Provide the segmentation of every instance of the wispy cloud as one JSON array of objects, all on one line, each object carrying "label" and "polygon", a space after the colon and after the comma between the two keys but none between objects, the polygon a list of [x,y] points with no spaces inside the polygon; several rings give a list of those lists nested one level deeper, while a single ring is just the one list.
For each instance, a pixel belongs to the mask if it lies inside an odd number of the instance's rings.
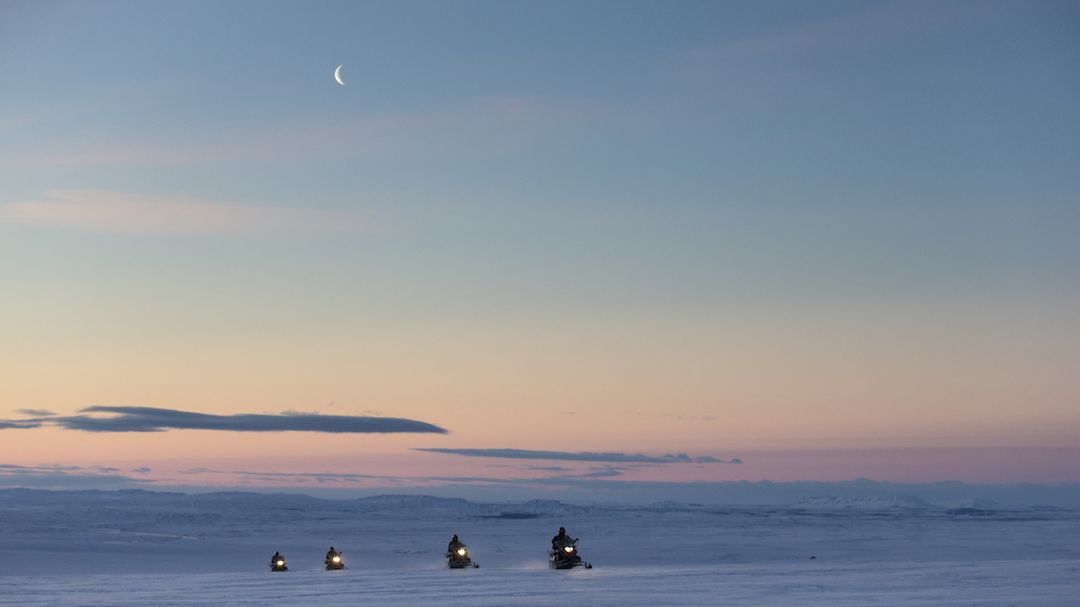
[{"label": "wispy cloud", "polygon": [[319,472],[296,472],[292,473],[280,472],[238,471],[233,471],[229,473],[254,480],[263,481],[268,480],[280,482],[295,482],[314,481],[319,484],[338,483],[352,483],[371,480],[396,481],[398,477],[353,473]]},{"label": "wispy cloud", "polygon": [[243,203],[214,201],[196,198],[155,194],[138,195],[102,190],[76,189],[56,189],[47,191],[37,199],[0,204],[0,221],[36,226],[103,232],[142,234],[190,235],[200,234],[269,233],[289,231],[350,231],[362,229],[364,225],[362,217],[354,212],[307,208],[294,208]]},{"label": "wispy cloud", "polygon": [[14,487],[48,489],[118,489],[145,485],[154,481],[133,478],[120,474],[118,468],[103,466],[83,466],[65,465],[27,466],[8,464],[0,464],[0,487]]},{"label": "wispy cloud", "polygon": [[692,459],[696,463],[716,463],[737,464],[741,464],[742,462],[741,458],[736,457],[726,460],[706,455],[704,456],[699,456]]},{"label": "wispy cloud", "polygon": [[633,454],[614,452],[572,452],[514,449],[465,449],[443,448],[417,448],[416,451],[456,455],[470,457],[575,461],[665,464],[678,463],[734,463],[710,456],[693,457],[685,453],[657,455]]},{"label": "wispy cloud", "polygon": [[343,472],[293,471],[289,472],[238,470],[223,470],[204,467],[196,467],[179,471],[181,475],[203,480],[207,477],[214,478],[219,484],[223,478],[227,482],[250,486],[267,486],[280,487],[322,485],[356,486],[361,485],[386,486],[429,485],[433,482],[447,482],[441,477],[416,477]]},{"label": "wispy cloud", "polygon": [[16,413],[30,417],[34,417],[51,416],[56,414],[49,410],[45,409],[24,408],[22,409],[18,409]]},{"label": "wispy cloud", "polygon": [[443,475],[417,476],[388,475],[347,472],[315,472],[303,471],[283,472],[273,471],[227,470],[199,467],[182,470],[180,474],[191,477],[219,477],[246,485],[289,486],[329,485],[352,486],[362,485],[375,486],[386,485],[404,487],[479,483],[483,484],[558,485],[565,481],[569,482],[591,479],[610,479],[621,476],[630,467],[616,466],[601,466],[578,472],[568,468],[558,468],[559,474],[540,477],[521,477],[507,478],[480,476],[447,476]]},{"label": "wispy cloud", "polygon": [[10,464],[0,464],[0,473],[9,474],[27,474],[39,472],[61,472],[81,470],[81,467],[69,465],[65,466],[58,465],[44,466],[26,466]]},{"label": "wispy cloud", "polygon": [[113,139],[85,147],[63,139],[47,142],[46,149],[6,160],[37,165],[71,167],[124,166],[171,166],[259,164],[301,160],[328,155],[356,154],[373,157],[417,153],[469,150],[495,152],[529,144],[554,128],[602,114],[606,109],[595,102],[511,95],[466,99],[450,105],[379,114],[354,115],[330,121],[314,121],[308,116],[283,117],[273,124],[242,128],[224,132],[218,130],[176,134],[165,140],[158,138]]},{"label": "wispy cloud", "polygon": [[845,50],[859,46],[875,44],[929,30],[944,25],[999,14],[1002,9],[985,3],[964,5],[906,1],[857,4],[854,9],[814,20],[801,21],[796,24],[727,41],[696,49],[687,56],[692,61],[710,62],[723,59],[746,60],[758,57],[829,50]]},{"label": "wispy cloud", "polygon": [[551,480],[559,480],[567,478],[610,478],[622,476],[626,468],[614,466],[606,466],[599,468],[594,468],[579,474],[570,474],[558,477],[552,477]]},{"label": "wispy cloud", "polygon": [[113,406],[94,406],[81,410],[78,415],[70,416],[40,417],[24,420],[0,420],[0,428],[32,428],[47,425],[90,432],[153,432],[174,429],[191,429],[242,432],[274,432],[293,431],[335,433],[448,433],[444,428],[425,422],[403,418],[285,413],[276,415],[260,414],[216,415],[161,408]]}]

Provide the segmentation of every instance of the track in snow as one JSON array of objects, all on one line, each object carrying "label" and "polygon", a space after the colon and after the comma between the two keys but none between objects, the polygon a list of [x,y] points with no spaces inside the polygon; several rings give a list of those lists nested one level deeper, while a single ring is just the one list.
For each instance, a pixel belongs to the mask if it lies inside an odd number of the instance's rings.
[{"label": "track in snow", "polygon": [[816,562],[784,567],[747,565],[684,567],[621,567],[563,572],[535,569],[379,572],[369,571],[175,575],[95,575],[52,577],[5,577],[0,604],[24,607],[172,607],[213,606],[224,607],[343,605],[545,606],[567,604],[616,607],[680,605],[788,605],[841,607],[873,604],[919,606],[1008,605],[1055,606],[1068,604],[1080,595],[1080,561],[1027,561],[968,563],[888,563],[832,565]]}]

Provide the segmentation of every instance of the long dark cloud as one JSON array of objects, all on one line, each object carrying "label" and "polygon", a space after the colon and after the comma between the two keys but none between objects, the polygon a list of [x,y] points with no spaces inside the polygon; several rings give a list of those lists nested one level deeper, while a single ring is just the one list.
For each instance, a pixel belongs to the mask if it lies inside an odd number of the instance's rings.
[{"label": "long dark cloud", "polygon": [[[654,456],[641,454],[630,454],[615,452],[572,452],[512,449],[466,449],[444,448],[419,448],[415,451],[456,455],[470,457],[575,461],[661,464],[682,463],[728,463],[730,462],[710,456],[693,457],[684,453]],[[730,463],[742,463],[735,458]]]},{"label": "long dark cloud", "polygon": [[43,420],[34,418],[35,419],[11,420],[4,420],[0,419],[0,430],[5,429],[31,429],[40,427],[44,424]]},{"label": "long dark cloud", "polygon": [[27,474],[50,473],[63,473],[72,472],[113,474],[119,472],[118,468],[106,466],[99,466],[95,465],[91,466],[61,465],[57,464],[44,466],[27,466],[11,464],[0,464],[0,474]]},{"label": "long dark cloud", "polygon": [[294,431],[334,433],[448,433],[444,428],[422,421],[401,418],[361,416],[327,415],[301,413],[217,415],[151,407],[93,406],[82,410],[75,416],[41,417],[23,420],[0,420],[0,428],[31,428],[46,425],[90,432],[154,432],[172,429],[192,429],[243,432],[271,432]]}]

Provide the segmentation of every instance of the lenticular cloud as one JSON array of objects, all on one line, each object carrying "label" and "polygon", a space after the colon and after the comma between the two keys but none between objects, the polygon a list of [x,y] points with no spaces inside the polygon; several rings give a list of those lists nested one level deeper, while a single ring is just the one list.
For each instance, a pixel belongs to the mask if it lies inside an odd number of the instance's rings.
[{"label": "lenticular cloud", "polygon": [[514,449],[465,449],[443,448],[418,448],[417,451],[456,455],[470,457],[572,461],[662,464],[681,463],[742,463],[736,458],[726,462],[718,458],[707,456],[693,457],[685,453],[660,455],[630,454],[615,452],[572,452]]},{"label": "lenticular cloud", "polygon": [[292,431],[334,433],[433,433],[446,434],[447,430],[436,425],[412,419],[385,417],[306,414],[297,413],[217,415],[161,408],[116,406],[94,406],[81,410],[77,415],[40,417],[23,420],[0,420],[0,429],[32,428],[46,425],[90,432],[154,432],[175,429],[191,429],[242,432],[277,432]]}]

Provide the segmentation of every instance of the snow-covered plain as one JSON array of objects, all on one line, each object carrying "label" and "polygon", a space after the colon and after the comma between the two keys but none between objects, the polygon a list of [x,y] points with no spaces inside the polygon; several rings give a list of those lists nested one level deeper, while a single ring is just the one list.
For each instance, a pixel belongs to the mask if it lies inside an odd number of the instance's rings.
[{"label": "snow-covered plain", "polygon": [[[389,496],[351,500],[321,500],[300,495],[216,494],[191,495],[142,492],[57,492],[0,490],[0,605],[64,606],[221,605],[505,605],[1065,605],[1080,604],[1080,512],[1046,508],[1005,509],[986,502],[934,504],[917,499],[816,498],[786,507],[722,507],[664,503],[647,506],[573,505],[549,501],[497,504],[414,496]],[[550,535],[561,525],[580,538],[582,555],[596,565],[593,570],[550,571],[545,564]],[[468,543],[481,569],[450,571],[443,567],[442,555],[453,532]],[[321,558],[331,543],[343,551],[350,570],[321,572]],[[285,553],[292,572],[269,574],[265,565],[275,549]]]}]

